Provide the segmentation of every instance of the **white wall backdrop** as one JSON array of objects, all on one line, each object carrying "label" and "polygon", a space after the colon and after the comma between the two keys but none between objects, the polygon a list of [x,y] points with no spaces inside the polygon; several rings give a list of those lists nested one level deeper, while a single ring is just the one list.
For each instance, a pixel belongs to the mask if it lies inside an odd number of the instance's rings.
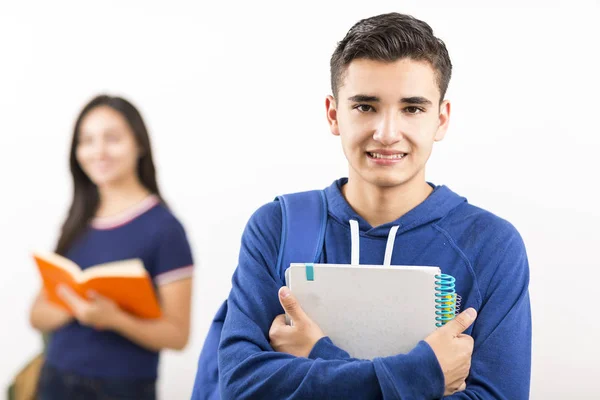
[{"label": "white wall backdrop", "polygon": [[448,2],[428,2],[426,7],[414,1],[288,3],[284,2],[167,2],[19,2],[18,6],[3,0],[0,8],[0,376],[2,391],[18,368],[41,348],[40,336],[28,326],[28,308],[40,283],[29,251],[52,248],[72,193],[67,157],[73,121],[84,103],[99,92],[124,95],[138,106],[149,125],[162,191],[187,230],[198,266],[195,278],[192,339],[185,352],[165,352],[161,362],[160,394],[162,399],[189,399],[199,353],[212,316],[228,292],[239,249],[240,236],[247,219],[256,208],[281,193],[324,187],[347,172],[338,139],[330,135],[325,121],[324,98],[329,92],[329,56],[351,25],[362,18],[389,11],[407,12],[428,22],[447,44],[455,68],[448,95],[454,105],[447,139],[435,146],[428,170],[428,181],[447,185],[473,202],[511,221],[523,235],[531,262],[531,295],[534,329],[531,399],[598,399],[600,321],[598,315],[600,197],[598,188],[600,135],[599,114],[598,42],[600,38],[598,2],[530,2],[527,6],[498,2],[489,9],[472,0],[457,7]]}]

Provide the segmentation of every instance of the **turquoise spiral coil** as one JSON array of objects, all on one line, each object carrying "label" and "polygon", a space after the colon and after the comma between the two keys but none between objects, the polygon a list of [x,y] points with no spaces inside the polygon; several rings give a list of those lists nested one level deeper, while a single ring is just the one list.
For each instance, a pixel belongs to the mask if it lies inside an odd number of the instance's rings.
[{"label": "turquoise spiral coil", "polygon": [[445,274],[435,275],[436,294],[435,292],[436,312],[436,327],[440,327],[442,326],[455,317],[456,311],[456,303],[455,280],[453,276]]}]

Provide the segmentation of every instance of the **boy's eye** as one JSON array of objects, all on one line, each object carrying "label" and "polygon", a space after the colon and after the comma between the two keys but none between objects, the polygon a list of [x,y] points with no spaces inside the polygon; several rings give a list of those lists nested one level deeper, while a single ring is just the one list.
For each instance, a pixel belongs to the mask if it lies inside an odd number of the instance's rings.
[{"label": "boy's eye", "polygon": [[417,114],[423,112],[424,110],[418,107],[414,106],[410,106],[403,109],[409,114]]},{"label": "boy's eye", "polygon": [[358,110],[360,112],[364,113],[372,111],[374,111],[373,107],[367,104],[357,104],[359,105],[355,105],[353,108]]}]

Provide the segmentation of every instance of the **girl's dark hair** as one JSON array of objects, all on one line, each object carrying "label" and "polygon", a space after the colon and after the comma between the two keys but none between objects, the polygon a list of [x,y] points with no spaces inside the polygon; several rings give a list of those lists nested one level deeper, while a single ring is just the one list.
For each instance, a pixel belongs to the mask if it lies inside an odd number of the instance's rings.
[{"label": "girl's dark hair", "polygon": [[149,137],[145,124],[138,110],[128,101],[120,97],[114,97],[106,95],[99,95],[91,100],[81,111],[75,123],[70,152],[70,169],[73,179],[73,199],[67,216],[63,224],[55,252],[64,256],[77,237],[82,233],[93,217],[99,204],[99,196],[97,187],[84,172],[77,161],[76,152],[79,141],[81,123],[87,114],[94,109],[101,106],[107,106],[118,112],[126,119],[134,134],[140,153],[137,168],[137,174],[142,184],[152,193],[160,197],[160,193],[158,188]]},{"label": "girl's dark hair", "polygon": [[338,45],[330,60],[332,94],[336,99],[343,80],[343,76],[348,65],[355,59],[368,59],[380,61],[391,62],[404,58],[408,58],[418,61],[428,61],[436,72],[441,102],[444,98],[451,76],[452,64],[447,50],[443,41],[434,36],[432,29],[428,24],[411,16],[397,13],[388,13],[361,20],[354,25]]}]

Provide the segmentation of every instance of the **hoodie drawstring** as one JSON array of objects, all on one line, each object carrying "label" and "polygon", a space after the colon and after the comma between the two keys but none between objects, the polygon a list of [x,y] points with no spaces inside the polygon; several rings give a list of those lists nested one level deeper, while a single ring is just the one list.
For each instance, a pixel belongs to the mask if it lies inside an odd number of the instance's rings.
[{"label": "hoodie drawstring", "polygon": [[391,228],[389,232],[386,247],[383,265],[386,266],[390,266],[391,264],[392,255],[394,248],[394,246],[397,230],[398,232],[399,226],[397,225]]},{"label": "hoodie drawstring", "polygon": [[360,260],[359,254],[360,248],[359,239],[360,241],[358,221],[354,220],[350,220],[351,236],[351,265],[359,265],[359,258]]},{"label": "hoodie drawstring", "polygon": [[[359,228],[358,221],[354,220],[350,220],[351,236],[351,265],[359,265],[360,255],[360,241]],[[392,227],[389,232],[386,247],[383,264],[385,266],[390,266],[396,235],[399,227],[398,225]]]}]

